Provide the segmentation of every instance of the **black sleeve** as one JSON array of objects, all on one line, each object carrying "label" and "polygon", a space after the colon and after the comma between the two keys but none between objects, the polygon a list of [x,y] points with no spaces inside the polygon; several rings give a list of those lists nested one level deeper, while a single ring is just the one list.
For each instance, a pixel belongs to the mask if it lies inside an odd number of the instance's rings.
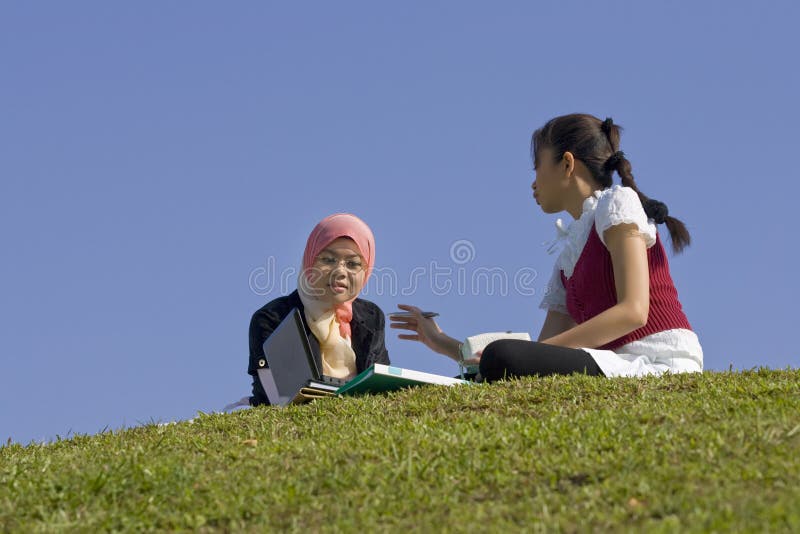
[{"label": "black sleeve", "polygon": [[369,357],[372,363],[376,363],[390,365],[389,355],[385,345],[385,317],[383,312],[376,305],[377,315],[377,326],[370,344]]}]

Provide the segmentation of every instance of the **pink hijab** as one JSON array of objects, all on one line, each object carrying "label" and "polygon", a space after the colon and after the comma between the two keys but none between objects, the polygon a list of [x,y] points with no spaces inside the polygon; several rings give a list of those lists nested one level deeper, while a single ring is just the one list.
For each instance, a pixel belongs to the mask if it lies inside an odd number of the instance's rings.
[{"label": "pink hijab", "polygon": [[[310,270],[321,251],[338,238],[347,237],[354,241],[366,264],[364,282],[365,284],[373,269],[375,258],[375,246],[373,233],[365,222],[354,215],[346,213],[339,213],[327,217],[318,223],[309,236],[303,258],[303,269],[308,280],[311,275]],[[349,338],[351,334],[350,323],[352,319],[352,302],[355,298],[335,306],[334,310],[339,323],[340,335],[345,338]]]}]

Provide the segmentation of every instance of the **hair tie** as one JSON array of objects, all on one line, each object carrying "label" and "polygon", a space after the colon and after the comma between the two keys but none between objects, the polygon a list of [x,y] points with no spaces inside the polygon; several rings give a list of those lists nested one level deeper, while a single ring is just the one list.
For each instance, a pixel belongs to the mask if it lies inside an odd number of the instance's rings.
[{"label": "hair tie", "polygon": [[652,219],[657,224],[663,224],[666,220],[669,214],[667,205],[657,200],[651,199],[647,199],[643,204],[644,211],[648,217]]},{"label": "hair tie", "polygon": [[607,118],[602,122],[601,126],[601,130],[607,135],[611,132],[611,129],[614,124],[612,118]]},{"label": "hair tie", "polygon": [[612,172],[617,169],[620,162],[624,159],[625,155],[623,151],[617,151],[610,156],[606,161],[603,166],[607,172]]}]

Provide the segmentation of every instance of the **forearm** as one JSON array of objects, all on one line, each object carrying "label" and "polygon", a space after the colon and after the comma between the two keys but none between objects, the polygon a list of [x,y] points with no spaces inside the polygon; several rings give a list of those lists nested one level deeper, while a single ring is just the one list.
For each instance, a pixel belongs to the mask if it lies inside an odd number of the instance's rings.
[{"label": "forearm", "polygon": [[547,315],[538,337],[537,341],[541,342],[564,332],[576,326],[576,324],[569,315],[550,310]]},{"label": "forearm", "polygon": [[457,361],[461,359],[460,349],[462,342],[449,336],[441,331],[436,341],[436,347],[434,350],[438,353],[449,357]]},{"label": "forearm", "polygon": [[640,314],[628,306],[618,304],[583,323],[542,341],[548,344],[573,348],[594,348],[602,346],[641,327],[646,323],[646,317],[643,322]]}]

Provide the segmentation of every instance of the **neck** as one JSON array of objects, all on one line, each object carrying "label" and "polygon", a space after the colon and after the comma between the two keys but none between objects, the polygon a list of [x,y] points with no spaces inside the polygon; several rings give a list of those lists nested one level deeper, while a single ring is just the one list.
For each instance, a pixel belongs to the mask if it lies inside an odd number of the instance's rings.
[{"label": "neck", "polygon": [[598,187],[594,184],[593,180],[588,180],[578,177],[574,182],[574,186],[568,192],[565,204],[565,210],[576,220],[580,218],[583,212],[583,204],[586,199],[589,198]]}]

